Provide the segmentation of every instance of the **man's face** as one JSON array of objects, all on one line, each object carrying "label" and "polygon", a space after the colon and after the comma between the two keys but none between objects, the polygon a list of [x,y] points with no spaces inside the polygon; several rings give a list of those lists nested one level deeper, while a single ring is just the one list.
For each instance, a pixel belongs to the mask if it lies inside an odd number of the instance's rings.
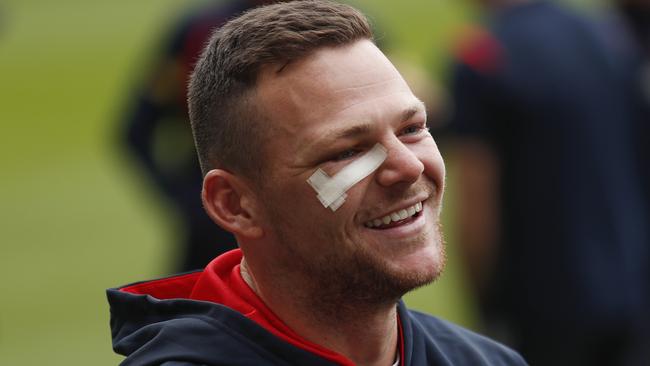
[{"label": "man's face", "polygon": [[[259,193],[265,208],[264,227],[269,245],[274,245],[275,264],[284,270],[306,276],[323,292],[355,294],[370,301],[395,299],[407,291],[435,279],[444,265],[444,251],[439,226],[439,217],[444,181],[444,164],[434,141],[426,128],[425,109],[390,62],[370,41],[364,40],[344,47],[324,48],[303,59],[284,66],[276,65],[263,70],[258,81],[257,96],[261,110],[268,118],[270,134],[265,146],[265,167]],[[306,181],[319,167],[331,177],[378,143],[387,148],[387,158],[379,168],[348,190],[346,202],[334,212],[320,203],[314,190]],[[403,213],[406,209],[407,218],[385,224],[383,219]]]}]

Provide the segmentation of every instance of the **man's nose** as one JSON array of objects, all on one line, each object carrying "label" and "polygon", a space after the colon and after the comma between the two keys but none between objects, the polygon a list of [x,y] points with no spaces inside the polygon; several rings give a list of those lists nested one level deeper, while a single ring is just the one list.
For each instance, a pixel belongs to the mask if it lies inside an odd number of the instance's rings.
[{"label": "man's nose", "polygon": [[424,165],[422,162],[409,147],[396,138],[391,143],[385,145],[388,151],[386,159],[379,168],[376,177],[379,184],[385,186],[390,186],[399,183],[414,183],[422,174],[424,170]]}]

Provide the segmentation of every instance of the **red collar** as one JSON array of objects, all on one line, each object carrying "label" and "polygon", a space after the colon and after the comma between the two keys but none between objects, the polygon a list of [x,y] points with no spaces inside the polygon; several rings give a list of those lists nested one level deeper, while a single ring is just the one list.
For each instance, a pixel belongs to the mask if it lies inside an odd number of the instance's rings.
[{"label": "red collar", "polygon": [[[246,283],[243,279],[240,272],[240,264],[242,257],[241,249],[235,249],[216,258],[201,272],[195,272],[179,276],[141,283],[122,288],[121,291],[137,294],[147,294],[159,299],[183,298],[214,302],[224,305],[244,315],[276,336],[297,347],[310,352],[339,365],[353,365],[355,364],[344,356],[305,339],[293,331],[276,315],[266,305]],[[404,347],[402,326],[398,316],[399,336],[400,365],[404,365]]]}]

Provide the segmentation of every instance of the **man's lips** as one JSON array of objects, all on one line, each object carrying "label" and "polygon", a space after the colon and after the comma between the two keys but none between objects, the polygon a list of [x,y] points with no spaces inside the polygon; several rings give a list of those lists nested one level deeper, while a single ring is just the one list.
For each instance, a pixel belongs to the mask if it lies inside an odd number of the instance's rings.
[{"label": "man's lips", "polygon": [[401,225],[406,223],[412,220],[419,215],[422,210],[422,202],[418,202],[411,206],[391,212],[381,217],[365,222],[364,225],[369,228],[378,229],[385,229]]}]

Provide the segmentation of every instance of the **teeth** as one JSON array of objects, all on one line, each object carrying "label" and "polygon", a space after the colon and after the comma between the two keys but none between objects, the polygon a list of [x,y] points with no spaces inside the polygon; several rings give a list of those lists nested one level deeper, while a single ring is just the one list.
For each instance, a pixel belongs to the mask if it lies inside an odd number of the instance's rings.
[{"label": "teeth", "polygon": [[387,225],[392,222],[396,222],[407,218],[414,215],[422,210],[422,204],[423,203],[419,202],[414,205],[407,208],[389,214],[385,216],[380,219],[371,220],[365,223],[365,226],[370,228],[374,227],[378,227],[382,225]]}]

